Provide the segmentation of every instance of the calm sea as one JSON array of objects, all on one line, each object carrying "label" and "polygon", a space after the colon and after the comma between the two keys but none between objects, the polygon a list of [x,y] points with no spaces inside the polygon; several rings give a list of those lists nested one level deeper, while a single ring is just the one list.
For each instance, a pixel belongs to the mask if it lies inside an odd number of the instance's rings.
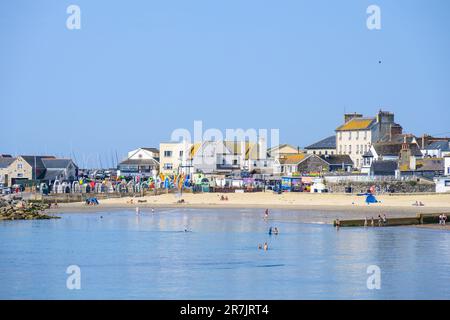
[{"label": "calm sea", "polygon": [[[272,212],[268,221],[264,221],[262,210],[166,209],[158,209],[153,213],[144,210],[137,217],[134,210],[89,213],[63,214],[60,220],[20,221],[0,221],[0,299],[450,299],[450,232],[409,227],[336,229],[329,225],[303,223],[301,217],[311,213],[279,210]],[[65,271],[72,265],[79,266],[81,290],[68,290],[66,283],[69,276]],[[369,290],[367,284],[369,266],[379,266],[381,289]],[[268,231],[270,226],[278,227],[280,234],[269,236]],[[258,250],[258,244],[268,243],[269,251]]]}]

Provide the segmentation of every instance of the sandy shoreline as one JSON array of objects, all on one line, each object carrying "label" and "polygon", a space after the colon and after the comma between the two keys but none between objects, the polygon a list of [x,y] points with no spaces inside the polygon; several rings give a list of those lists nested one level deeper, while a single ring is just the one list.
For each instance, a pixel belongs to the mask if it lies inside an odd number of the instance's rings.
[{"label": "sandy shoreline", "polygon": [[[299,211],[300,218],[304,217],[306,222],[312,222],[331,223],[335,218],[350,219],[369,217],[384,213],[391,217],[406,217],[414,216],[418,213],[438,213],[443,212],[450,213],[450,194],[402,195],[381,195],[376,197],[381,203],[366,205],[364,197],[354,195],[342,194],[285,193],[281,195],[267,192],[265,193],[248,193],[242,194],[236,193],[226,194],[228,201],[219,200],[222,194],[213,193],[195,194],[183,194],[184,203],[177,203],[181,198],[173,194],[168,194],[133,198],[129,197],[100,200],[100,206],[88,206],[83,203],[61,203],[57,209],[50,210],[51,213],[80,212],[96,212],[106,210],[133,210],[138,206],[142,211],[159,208],[238,209],[259,209]],[[424,207],[412,206],[416,201],[422,202]]]}]

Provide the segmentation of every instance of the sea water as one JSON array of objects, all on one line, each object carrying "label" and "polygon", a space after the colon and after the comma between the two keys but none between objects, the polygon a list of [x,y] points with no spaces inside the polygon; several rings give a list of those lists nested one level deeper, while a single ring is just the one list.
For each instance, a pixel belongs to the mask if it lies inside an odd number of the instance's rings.
[{"label": "sea water", "polygon": [[[450,232],[407,227],[365,228],[342,228],[338,230],[330,225],[305,223],[302,217],[315,215],[310,212],[280,210],[272,212],[266,221],[262,210],[214,209],[156,209],[154,213],[142,209],[138,216],[134,209],[79,213],[64,213],[59,220],[0,221],[0,299],[450,299]],[[80,289],[75,289],[68,284],[70,266],[76,266],[80,272],[76,274]],[[372,275],[370,265],[379,268],[378,289],[368,286],[368,280]],[[278,227],[279,235],[268,235],[269,227]],[[266,242],[270,248],[266,251],[257,249]]]}]

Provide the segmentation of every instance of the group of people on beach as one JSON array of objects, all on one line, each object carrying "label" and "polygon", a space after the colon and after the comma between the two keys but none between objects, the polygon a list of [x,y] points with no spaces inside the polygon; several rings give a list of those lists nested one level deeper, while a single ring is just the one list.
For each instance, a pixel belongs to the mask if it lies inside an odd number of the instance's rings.
[{"label": "group of people on beach", "polygon": [[445,213],[443,213],[439,215],[439,225],[446,225],[447,215],[446,217]]},{"label": "group of people on beach", "polygon": [[426,206],[420,201],[415,201],[417,202],[413,203],[413,206],[421,206],[419,207]]}]

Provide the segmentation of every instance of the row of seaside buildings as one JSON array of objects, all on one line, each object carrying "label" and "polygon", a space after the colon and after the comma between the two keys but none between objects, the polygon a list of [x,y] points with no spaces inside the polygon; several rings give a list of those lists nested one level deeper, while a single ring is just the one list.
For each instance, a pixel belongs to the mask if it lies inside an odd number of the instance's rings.
[{"label": "row of seaside buildings", "polygon": [[[365,117],[361,114],[353,113],[345,114],[343,123],[334,130],[335,134],[325,138],[302,149],[288,144],[284,144],[266,149],[263,139],[255,141],[206,141],[190,143],[185,141],[160,143],[159,148],[139,148],[129,152],[127,158],[118,164],[116,176],[131,177],[155,177],[161,174],[168,176],[182,175],[186,176],[201,173],[207,175],[239,175],[243,173],[251,175],[286,177],[336,175],[348,177],[363,176],[374,178],[381,177],[389,177],[400,180],[404,177],[415,177],[432,180],[436,183],[438,191],[450,191],[450,138],[425,135],[419,137],[409,133],[404,133],[401,125],[395,122],[393,113],[381,110],[373,117]],[[53,179],[66,180],[76,179],[79,170],[71,159],[59,159],[49,156],[24,156],[12,157],[5,155],[0,157],[0,183],[12,184],[27,180],[40,180],[51,184]]]}]

